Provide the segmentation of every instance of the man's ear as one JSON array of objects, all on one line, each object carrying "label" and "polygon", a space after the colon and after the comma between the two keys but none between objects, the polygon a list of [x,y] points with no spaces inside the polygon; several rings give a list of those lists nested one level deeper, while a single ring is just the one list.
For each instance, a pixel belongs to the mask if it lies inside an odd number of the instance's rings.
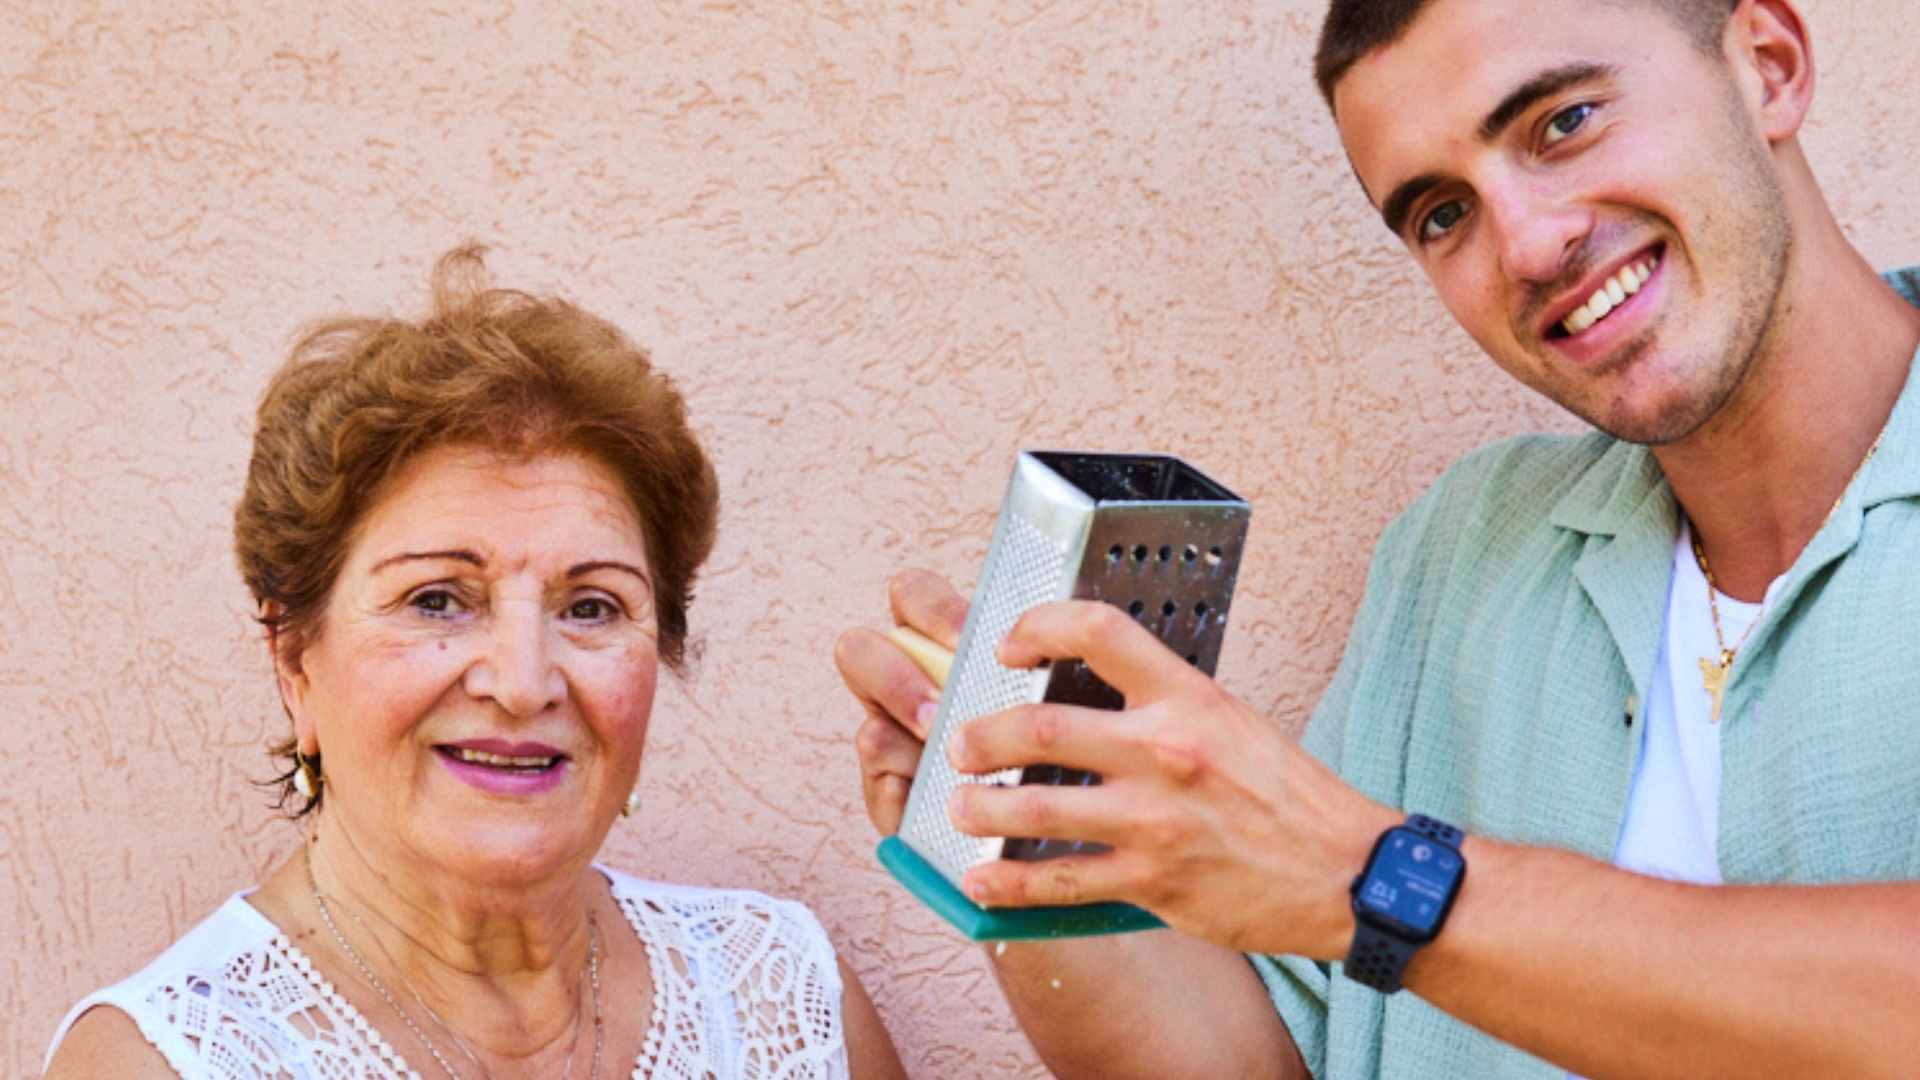
[{"label": "man's ear", "polygon": [[1762,133],[1771,145],[1795,137],[1810,107],[1815,87],[1815,71],[1810,39],[1804,23],[1792,0],[1741,0],[1727,26],[1725,48]]},{"label": "man's ear", "polygon": [[267,641],[283,706],[293,724],[298,750],[303,756],[315,756],[320,752],[309,705],[311,683],[303,667],[304,649],[296,649],[294,640],[280,627],[285,607],[274,601],[265,601],[262,606],[262,622],[267,628]]}]

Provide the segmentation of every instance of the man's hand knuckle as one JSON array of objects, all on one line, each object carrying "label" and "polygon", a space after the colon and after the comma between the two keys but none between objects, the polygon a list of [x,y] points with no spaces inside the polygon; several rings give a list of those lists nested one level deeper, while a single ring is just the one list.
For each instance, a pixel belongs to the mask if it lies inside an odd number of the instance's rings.
[{"label": "man's hand knuckle", "polygon": [[1178,852],[1186,849],[1186,842],[1191,834],[1190,824],[1186,816],[1175,809],[1163,806],[1155,806],[1140,812],[1133,832],[1139,839],[1140,846],[1147,850]]},{"label": "man's hand knuckle", "polygon": [[875,763],[893,745],[895,727],[890,721],[869,715],[855,733],[855,747],[863,763]]},{"label": "man's hand knuckle", "polygon": [[1109,640],[1133,624],[1131,618],[1115,605],[1103,603],[1081,605],[1074,627],[1083,645]]},{"label": "man's hand knuckle", "polygon": [[1063,734],[1064,718],[1059,710],[1051,707],[1042,706],[1033,709],[1029,715],[1029,737],[1035,747],[1043,751],[1052,750],[1058,746]]},{"label": "man's hand knuckle", "polygon": [[1025,832],[1038,836],[1046,835],[1047,830],[1057,821],[1058,816],[1051,799],[1053,792],[1045,785],[1021,785],[1015,804],[1015,816]]},{"label": "man's hand knuckle", "polygon": [[1084,893],[1084,885],[1075,867],[1063,861],[1056,860],[1049,866],[1041,877],[1045,890],[1042,898],[1052,903],[1071,905],[1079,904]]}]

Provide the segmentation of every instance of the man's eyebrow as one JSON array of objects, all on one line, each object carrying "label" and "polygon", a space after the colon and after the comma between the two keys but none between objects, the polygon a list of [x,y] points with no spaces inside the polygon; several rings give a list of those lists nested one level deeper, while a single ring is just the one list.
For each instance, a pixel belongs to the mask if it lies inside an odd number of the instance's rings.
[{"label": "man's eyebrow", "polygon": [[[1581,62],[1542,72],[1510,92],[1487,114],[1478,127],[1477,135],[1482,144],[1494,141],[1521,115],[1539,101],[1576,84],[1612,75],[1618,70],[1616,65]],[[1427,172],[1399,184],[1382,203],[1381,215],[1388,229],[1396,236],[1402,236],[1412,204],[1427,192],[1444,181],[1444,176]]]},{"label": "man's eyebrow", "polygon": [[1524,112],[1542,99],[1573,85],[1612,75],[1618,66],[1581,62],[1545,71],[1510,92],[1481,122],[1478,132],[1479,140],[1484,143],[1493,141]]},{"label": "man's eyebrow", "polygon": [[381,560],[372,567],[369,573],[376,574],[391,566],[413,561],[426,561],[451,560],[469,563],[477,567],[484,565],[484,560],[476,553],[462,549],[449,550],[401,553]]}]

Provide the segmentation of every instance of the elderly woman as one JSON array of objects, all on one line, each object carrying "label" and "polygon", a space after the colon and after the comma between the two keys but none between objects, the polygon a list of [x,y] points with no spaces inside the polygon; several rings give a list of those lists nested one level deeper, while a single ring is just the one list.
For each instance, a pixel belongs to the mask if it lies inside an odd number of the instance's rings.
[{"label": "elderly woman", "polygon": [[81,1001],[57,1035],[46,1077],[570,1079],[900,1077],[903,1071],[868,999],[804,906],[758,894],[647,883],[593,862],[616,817],[630,813],[660,665],[681,666],[693,576],[713,543],[716,481],[671,384],[612,326],[565,303],[479,287],[479,253],[463,249],[443,258],[435,277],[434,311],[422,324],[349,318],[317,327],[301,341],[266,393],[235,531],[239,563],[258,604],[293,733],[283,746],[283,803],[308,820],[307,843],[258,888],[234,897],[136,976]]}]

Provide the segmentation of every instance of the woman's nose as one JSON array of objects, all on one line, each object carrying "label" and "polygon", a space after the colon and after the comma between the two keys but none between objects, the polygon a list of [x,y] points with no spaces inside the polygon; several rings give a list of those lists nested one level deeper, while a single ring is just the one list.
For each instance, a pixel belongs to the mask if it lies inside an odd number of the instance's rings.
[{"label": "woman's nose", "polygon": [[505,711],[517,717],[529,718],[564,699],[567,683],[554,657],[549,628],[539,605],[522,603],[501,603],[489,614],[486,651],[466,670],[465,687],[472,696],[495,700]]}]

